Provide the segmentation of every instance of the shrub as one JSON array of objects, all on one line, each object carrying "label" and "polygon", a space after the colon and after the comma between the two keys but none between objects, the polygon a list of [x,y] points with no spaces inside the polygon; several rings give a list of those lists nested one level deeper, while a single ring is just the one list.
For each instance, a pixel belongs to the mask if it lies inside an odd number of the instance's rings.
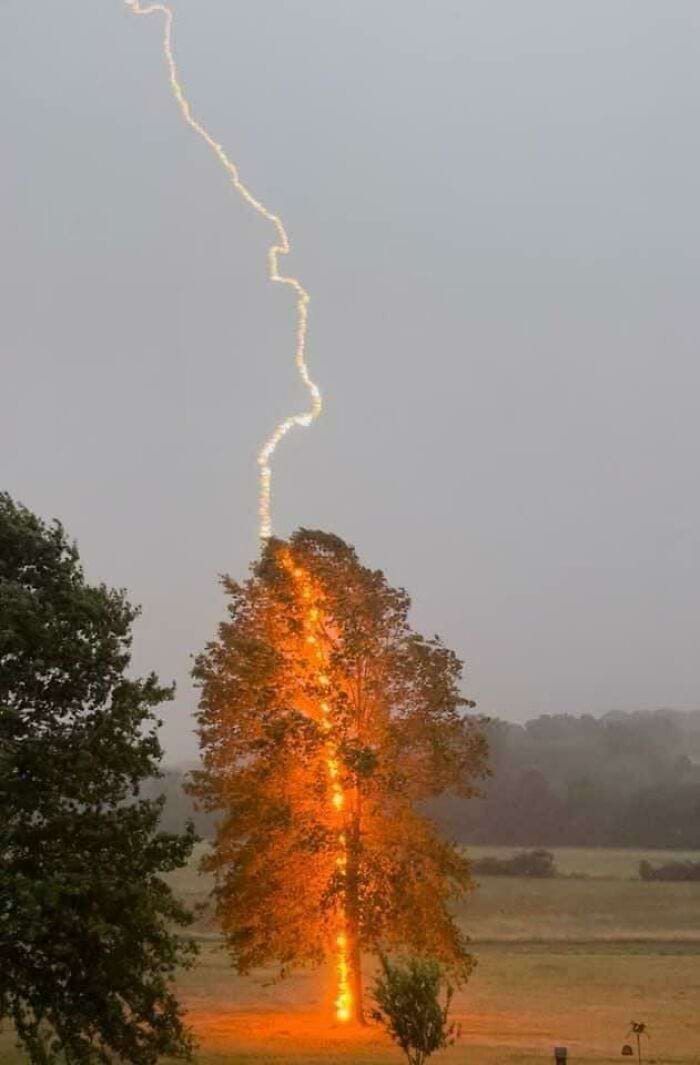
[{"label": "shrub", "polygon": [[[453,991],[439,962],[433,959],[410,958],[401,963],[392,963],[384,956],[380,956],[381,971],[376,978],[373,990],[373,998],[379,1008],[372,1012],[373,1018],[383,1024],[394,1041],[403,1051],[410,1065],[422,1065],[431,1054],[454,1043],[459,1033],[456,1024],[447,1022]],[[444,989],[444,1002],[439,1001]]]},{"label": "shrub", "polygon": [[546,850],[533,850],[518,853],[509,858],[501,859],[490,857],[479,859],[472,862],[472,869],[474,873],[482,875],[542,878],[550,878],[557,875],[553,854]]},{"label": "shrub", "polygon": [[647,881],[671,881],[700,882],[700,862],[686,861],[672,861],[655,867],[648,860],[641,860],[638,869],[640,879]]}]

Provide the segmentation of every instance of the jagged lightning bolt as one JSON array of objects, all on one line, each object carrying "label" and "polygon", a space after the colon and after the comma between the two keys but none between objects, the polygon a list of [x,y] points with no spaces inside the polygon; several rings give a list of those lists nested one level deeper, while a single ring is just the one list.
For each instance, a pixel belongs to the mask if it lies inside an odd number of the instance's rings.
[{"label": "jagged lightning bolt", "polygon": [[279,268],[279,259],[290,252],[291,245],[283,221],[255,197],[240,178],[238,168],[223,148],[194,116],[179,77],[173,45],[173,10],[162,2],[142,6],[140,0],[125,0],[132,12],[138,15],[159,14],[163,16],[163,30],[162,47],[168,70],[171,89],[185,122],[200,136],[227,172],[235,189],[247,204],[275,228],[275,241],[268,251],[268,274],[271,281],[291,287],[296,295],[296,344],[294,358],[298,372],[310,395],[311,405],[308,411],[291,415],[277,425],[258,453],[259,477],[259,514],[261,539],[268,539],[272,533],[271,504],[272,458],[281,439],[295,426],[308,427],[322,411],[322,394],[310,376],[306,359],[309,294],[297,277],[281,275]]}]

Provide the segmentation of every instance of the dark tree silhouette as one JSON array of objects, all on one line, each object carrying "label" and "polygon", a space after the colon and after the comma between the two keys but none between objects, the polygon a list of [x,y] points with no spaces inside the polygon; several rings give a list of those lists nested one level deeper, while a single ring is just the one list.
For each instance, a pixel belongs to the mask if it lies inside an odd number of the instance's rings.
[{"label": "dark tree silhouette", "polygon": [[192,850],[193,834],[170,835],[157,832],[160,803],[137,799],[140,782],[157,774],[161,755],[153,710],[173,694],[152,675],[143,680],[127,678],[131,627],[136,614],[122,593],[86,583],[76,550],[58,523],[48,526],[5,494],[0,495],[0,861],[0,1018],[10,1018],[32,1062],[109,1062],[113,1057],[142,1065],[151,1065],[161,1054],[188,1056],[191,1042],[168,982],[179,964],[188,964],[193,950],[170,929],[188,923],[188,913],[177,903],[160,874],[184,864]]}]

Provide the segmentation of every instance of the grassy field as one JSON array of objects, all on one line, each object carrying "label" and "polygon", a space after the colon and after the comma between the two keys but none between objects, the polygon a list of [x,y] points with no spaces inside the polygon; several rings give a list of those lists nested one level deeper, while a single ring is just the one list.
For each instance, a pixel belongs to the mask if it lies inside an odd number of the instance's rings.
[{"label": "grassy field", "polygon": [[[485,877],[458,915],[472,938],[479,964],[469,986],[455,998],[455,1012],[463,1028],[459,1044],[435,1060],[448,1064],[504,1065],[550,1060],[554,1044],[568,1045],[572,1065],[577,1061],[616,1062],[632,1018],[648,1022],[652,1037],[644,1048],[647,1062],[700,1065],[700,884],[644,883],[633,879],[640,857],[655,858],[651,852],[564,849],[555,851],[558,868],[565,874],[586,873],[589,879],[525,880]],[[203,944],[199,966],[181,977],[179,990],[200,1041],[200,1065],[243,1065],[321,1065],[382,1065],[402,1060],[375,1027],[358,1033],[326,1022],[331,991],[329,973],[306,973],[282,983],[270,983],[272,973],[261,973],[256,981],[233,975],[212,923],[205,914],[195,929]],[[178,892],[193,902],[205,898],[209,884],[191,867],[172,878]],[[18,1062],[9,1034],[0,1038],[0,1065]],[[475,855],[509,853],[504,848],[474,848]]]},{"label": "grassy field", "polygon": [[[554,950],[563,940],[595,944],[600,950],[602,941],[695,942],[700,950],[700,883],[644,882],[636,878],[638,863],[644,857],[660,861],[692,857],[688,852],[666,852],[562,848],[554,850],[557,870],[567,878],[548,880],[536,880],[501,877],[477,877],[481,885],[462,908],[461,915],[465,926],[477,941],[543,940]],[[514,853],[511,848],[470,848],[471,857],[504,856]],[[587,879],[567,879],[572,876],[585,873]]]}]

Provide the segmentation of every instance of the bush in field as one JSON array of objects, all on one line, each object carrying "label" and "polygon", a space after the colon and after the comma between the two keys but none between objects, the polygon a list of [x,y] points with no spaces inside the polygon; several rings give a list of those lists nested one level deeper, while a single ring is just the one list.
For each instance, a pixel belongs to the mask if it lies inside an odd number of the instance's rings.
[{"label": "bush in field", "polygon": [[471,865],[474,873],[482,875],[540,878],[551,878],[557,875],[553,854],[546,850],[533,850],[518,853],[509,858],[501,859],[490,857],[474,860]]},{"label": "bush in field", "polygon": [[410,1065],[422,1065],[431,1054],[454,1043],[459,1033],[456,1025],[447,1019],[454,990],[446,979],[442,966],[435,959],[411,958],[402,963],[392,963],[384,956],[380,956],[381,970],[375,981],[372,994],[378,1008],[372,1012],[373,1018],[383,1024],[391,1038],[403,1051]]},{"label": "bush in field", "polygon": [[638,870],[640,879],[647,881],[669,881],[700,882],[700,862],[684,861],[672,861],[654,867],[648,860],[642,860],[639,864]]}]

